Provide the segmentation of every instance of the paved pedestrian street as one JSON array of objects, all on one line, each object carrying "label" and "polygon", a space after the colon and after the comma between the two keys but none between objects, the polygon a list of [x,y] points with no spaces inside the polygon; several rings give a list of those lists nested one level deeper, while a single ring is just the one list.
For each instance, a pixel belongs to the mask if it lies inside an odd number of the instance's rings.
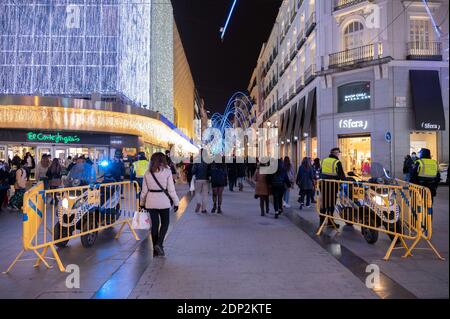
[{"label": "paved pedestrian street", "polygon": [[[318,218],[313,208],[300,211],[296,204],[296,193],[291,194],[291,208],[277,219],[272,215],[261,217],[259,211],[259,201],[254,199],[252,186],[246,185],[243,192],[230,192],[226,190],[224,194],[223,215],[194,213],[195,202],[190,196],[186,185],[177,185],[180,196],[185,194],[177,214],[172,213],[171,225],[165,244],[166,258],[153,258],[151,241],[145,231],[139,231],[140,241],[136,242],[129,231],[118,240],[114,240],[115,230],[108,230],[101,232],[97,243],[90,249],[83,248],[77,239],[72,240],[67,248],[59,249],[62,260],[66,265],[75,264],[80,267],[80,287],[71,289],[66,286],[67,273],[60,273],[58,269],[33,268],[33,260],[21,261],[9,274],[0,276],[0,298],[120,298],[141,299],[252,298],[353,298],[357,299],[398,298],[448,298],[448,212],[445,208],[448,198],[448,187],[440,188],[435,205],[435,232],[433,240],[439,250],[447,260],[439,262],[431,252],[417,250],[412,258],[402,259],[396,251],[388,262],[381,260],[389,244],[388,236],[380,235],[380,240],[374,245],[367,245],[358,230],[345,226],[339,236],[330,230],[320,237],[313,234],[318,225]],[[5,270],[20,249],[21,219],[17,213],[3,212],[0,216],[0,247],[2,251],[1,270]],[[366,285],[366,267],[371,264],[377,265],[381,272],[380,286],[370,290]]]}]

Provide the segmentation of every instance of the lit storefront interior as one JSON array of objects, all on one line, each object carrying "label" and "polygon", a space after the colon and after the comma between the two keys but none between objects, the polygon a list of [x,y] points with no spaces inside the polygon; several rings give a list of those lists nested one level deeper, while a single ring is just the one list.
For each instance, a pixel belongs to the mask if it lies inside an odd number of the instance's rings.
[{"label": "lit storefront interior", "polygon": [[437,148],[437,132],[428,132],[422,131],[424,132],[410,132],[410,154],[414,152],[417,153],[423,148],[426,148],[430,150],[433,159],[438,159]]},{"label": "lit storefront interior", "polygon": [[[339,147],[341,151],[341,160],[343,164],[344,171],[347,173],[349,172],[353,172],[360,175],[366,175],[367,173],[367,162],[370,168],[371,160],[371,135],[365,135],[353,136],[339,136]],[[363,167],[366,167],[365,173],[363,174]]]}]

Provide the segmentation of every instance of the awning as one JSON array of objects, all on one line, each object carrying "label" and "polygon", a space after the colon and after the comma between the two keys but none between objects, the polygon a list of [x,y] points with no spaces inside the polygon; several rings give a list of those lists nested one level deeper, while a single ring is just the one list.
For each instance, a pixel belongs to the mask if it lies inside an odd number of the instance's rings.
[{"label": "awning", "polygon": [[300,140],[301,140],[302,130],[302,126],[304,113],[305,103],[305,97],[302,97],[298,104],[297,111],[296,122],[295,120],[294,138],[296,137]]},{"label": "awning", "polygon": [[286,137],[286,135],[289,119],[290,111],[288,110],[283,113],[283,118],[284,118],[282,126],[282,134],[280,138],[282,142],[283,141],[284,141]]},{"label": "awning", "polygon": [[303,133],[310,133],[311,121],[313,110],[313,109],[316,105],[316,88],[312,89],[308,94],[307,106],[303,122]]},{"label": "awning", "polygon": [[445,130],[445,119],[440,81],[438,71],[426,70],[410,70],[410,80],[412,96],[412,102],[415,112],[415,130],[423,130],[432,131]]},{"label": "awning", "polygon": [[290,110],[290,114],[289,116],[290,118],[287,130],[286,137],[287,138],[292,140],[294,135],[294,124],[296,120],[297,104],[295,104],[291,106]]}]

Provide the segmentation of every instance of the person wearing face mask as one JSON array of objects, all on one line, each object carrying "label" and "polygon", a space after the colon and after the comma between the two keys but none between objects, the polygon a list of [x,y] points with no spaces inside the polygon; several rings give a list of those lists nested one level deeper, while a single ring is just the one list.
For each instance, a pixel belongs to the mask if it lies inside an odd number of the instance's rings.
[{"label": "person wearing face mask", "polygon": [[[341,153],[340,148],[334,148],[330,151],[330,155],[326,158],[322,160],[321,167],[321,179],[323,180],[320,185],[320,191],[322,195],[321,214],[326,214],[332,216],[335,209],[336,198],[336,194],[338,191],[338,185],[333,182],[327,182],[327,180],[345,180],[346,178],[343,168],[342,163],[339,157]],[[325,218],[320,214],[320,225],[322,224]],[[329,221],[328,226],[332,225]]]}]

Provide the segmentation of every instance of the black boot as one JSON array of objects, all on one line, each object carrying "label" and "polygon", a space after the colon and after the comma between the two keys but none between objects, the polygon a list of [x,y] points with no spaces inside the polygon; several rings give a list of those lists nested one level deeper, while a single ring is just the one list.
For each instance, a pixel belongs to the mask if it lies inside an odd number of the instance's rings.
[{"label": "black boot", "polygon": [[221,207],[219,204],[217,214],[223,214],[223,210],[222,212]]},{"label": "black boot", "polygon": [[212,215],[213,214],[216,212],[216,208],[217,210],[215,203],[211,211]]}]

